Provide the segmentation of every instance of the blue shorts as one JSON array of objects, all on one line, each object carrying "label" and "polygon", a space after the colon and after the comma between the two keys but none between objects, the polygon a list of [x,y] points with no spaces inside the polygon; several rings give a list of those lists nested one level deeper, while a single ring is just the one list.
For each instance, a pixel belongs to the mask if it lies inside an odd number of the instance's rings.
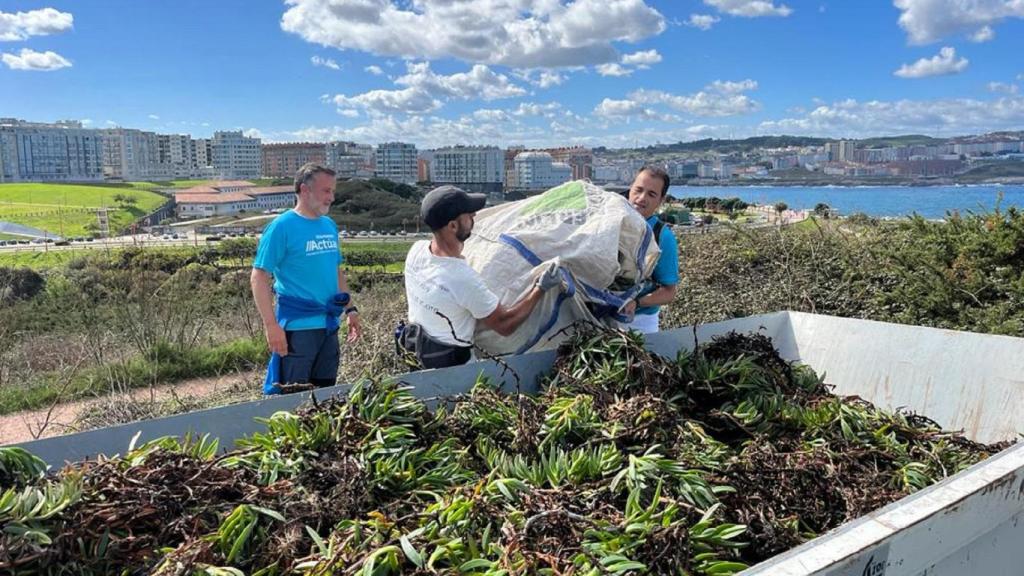
[{"label": "blue shorts", "polygon": [[340,358],[338,330],[334,330],[329,335],[325,329],[311,329],[309,330],[285,331],[288,347],[288,355],[281,358],[281,375],[280,382],[284,384],[302,384],[309,383],[319,387],[336,385]]}]

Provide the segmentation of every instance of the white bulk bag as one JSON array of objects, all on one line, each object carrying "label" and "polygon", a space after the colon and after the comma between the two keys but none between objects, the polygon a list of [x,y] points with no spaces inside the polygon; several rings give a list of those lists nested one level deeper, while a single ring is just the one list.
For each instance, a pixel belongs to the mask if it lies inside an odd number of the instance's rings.
[{"label": "white bulk bag", "polygon": [[531,288],[536,278],[547,266],[559,265],[569,289],[563,294],[554,289],[546,294],[528,319],[512,335],[504,337],[490,330],[481,322],[477,323],[475,343],[490,354],[520,353],[552,347],[565,337],[564,328],[582,320],[610,325],[627,319],[618,314],[625,302],[637,294],[653,271],[660,253],[651,228],[625,198],[584,181],[571,181],[533,197],[488,208],[477,213],[473,234],[466,242],[463,253],[469,264],[480,273],[488,286],[506,306],[513,304]]}]

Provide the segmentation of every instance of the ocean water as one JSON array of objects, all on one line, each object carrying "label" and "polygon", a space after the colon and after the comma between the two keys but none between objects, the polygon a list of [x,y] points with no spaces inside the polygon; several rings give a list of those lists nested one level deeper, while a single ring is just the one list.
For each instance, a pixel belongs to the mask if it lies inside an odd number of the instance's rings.
[{"label": "ocean water", "polygon": [[717,197],[722,198],[737,197],[749,203],[764,204],[774,204],[779,201],[784,202],[792,209],[813,209],[817,203],[824,202],[844,216],[857,212],[879,217],[900,217],[916,213],[927,218],[943,218],[948,212],[991,211],[998,203],[1002,209],[1011,206],[1024,207],[1024,185],[973,185],[967,186],[900,187],[746,187],[704,187],[672,186],[669,193],[676,197]]}]

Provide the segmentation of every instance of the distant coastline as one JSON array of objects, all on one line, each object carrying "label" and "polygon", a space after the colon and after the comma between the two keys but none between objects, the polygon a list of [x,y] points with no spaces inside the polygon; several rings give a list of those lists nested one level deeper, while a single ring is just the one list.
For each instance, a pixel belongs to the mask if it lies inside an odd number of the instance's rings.
[{"label": "distant coastline", "polygon": [[793,210],[812,209],[819,203],[826,204],[841,215],[848,215],[860,212],[875,217],[901,217],[916,213],[927,218],[943,218],[947,212],[989,211],[998,206],[1005,209],[1010,206],[1024,207],[1024,184],[953,184],[930,186],[884,185],[849,185],[829,184],[824,186],[804,184],[796,185],[769,185],[765,183],[755,184],[749,182],[743,185],[693,186],[673,184],[668,192],[675,198],[698,197],[738,198],[750,204],[771,205],[781,202]]},{"label": "distant coastline", "polygon": [[888,187],[924,188],[933,187],[966,187],[989,186],[1019,186],[1024,185],[1024,177],[1018,178],[1006,178],[996,181],[960,182],[951,179],[931,180],[896,179],[877,180],[857,179],[831,180],[824,179],[818,180],[748,180],[704,181],[696,182],[692,180],[673,184],[693,188],[721,187],[741,187],[820,188],[824,187],[841,188]]}]

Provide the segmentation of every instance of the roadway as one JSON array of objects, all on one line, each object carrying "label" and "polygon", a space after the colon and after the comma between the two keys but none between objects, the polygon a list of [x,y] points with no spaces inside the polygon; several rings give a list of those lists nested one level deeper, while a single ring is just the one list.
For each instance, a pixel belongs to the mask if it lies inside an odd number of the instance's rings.
[{"label": "roadway", "polygon": [[[111,249],[133,247],[162,247],[214,245],[220,240],[210,240],[212,236],[224,240],[240,238],[244,236],[214,235],[199,235],[190,232],[186,233],[178,233],[179,239],[170,235],[156,236],[144,234],[95,239],[91,241],[74,241],[64,245],[49,243],[8,244],[0,246],[0,253],[25,252],[39,252],[77,250]],[[428,234],[408,234],[404,236],[381,235],[369,236],[342,237],[342,243],[391,242],[409,242],[428,237]],[[259,234],[254,233],[243,237],[259,238]]]}]

